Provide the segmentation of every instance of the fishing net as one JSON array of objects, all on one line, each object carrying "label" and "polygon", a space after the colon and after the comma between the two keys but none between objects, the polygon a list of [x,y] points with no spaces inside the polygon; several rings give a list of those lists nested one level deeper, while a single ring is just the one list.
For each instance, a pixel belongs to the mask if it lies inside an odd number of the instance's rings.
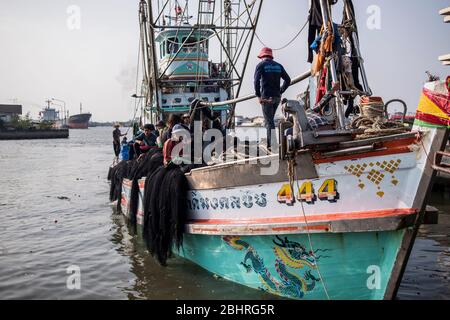
[{"label": "fishing net", "polygon": [[129,172],[128,179],[132,181],[132,185],[130,195],[130,199],[129,222],[132,227],[136,228],[137,222],[137,216],[139,201],[139,180],[145,177],[149,176],[158,168],[163,165],[163,157],[161,149],[151,150],[145,154],[143,158],[132,161],[132,164]]},{"label": "fishing net", "polygon": [[186,197],[188,189],[188,185],[184,170],[174,165],[163,167],[163,155],[160,149],[150,151],[140,159],[121,162],[110,170],[111,185],[110,192],[110,201],[117,201],[118,212],[121,208],[121,199],[123,179],[128,179],[132,181],[129,203],[129,224],[136,229],[139,200],[139,180],[146,177],[143,199],[144,209],[144,225],[143,236],[150,254],[156,258],[161,265],[166,265],[173,248],[179,249],[182,245],[184,229],[186,221],[187,205]]},{"label": "fishing net", "polygon": [[171,167],[160,167],[146,180],[144,196],[144,228],[143,235],[148,249],[151,255],[156,257],[161,265],[166,265],[167,260],[170,256],[172,248],[181,248],[186,218],[187,207],[186,196],[188,189],[187,179],[181,169],[175,166]]}]

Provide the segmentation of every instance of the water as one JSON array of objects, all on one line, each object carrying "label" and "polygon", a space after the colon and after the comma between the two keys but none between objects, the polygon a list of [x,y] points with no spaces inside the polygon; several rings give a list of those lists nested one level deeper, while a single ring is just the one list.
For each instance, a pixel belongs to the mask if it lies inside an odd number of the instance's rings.
[{"label": "water", "polygon": [[[167,268],[160,267],[145,251],[141,244],[129,232],[122,216],[114,213],[108,200],[109,186],[106,180],[107,168],[112,161],[111,128],[93,128],[88,130],[70,131],[70,140],[0,141],[0,299],[232,299],[275,299],[273,296],[217,278],[190,262],[177,258],[171,260]],[[446,212],[440,216],[440,226],[424,226],[417,241],[399,293],[399,299],[450,299],[449,275],[450,265],[450,201],[437,194],[432,204]],[[81,268],[81,290],[67,290],[68,271],[70,267]]]}]

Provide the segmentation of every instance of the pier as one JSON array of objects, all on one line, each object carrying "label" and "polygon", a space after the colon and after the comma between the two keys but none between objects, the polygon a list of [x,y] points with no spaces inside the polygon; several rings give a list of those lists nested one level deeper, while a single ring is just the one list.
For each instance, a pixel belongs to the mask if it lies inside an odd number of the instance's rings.
[{"label": "pier", "polygon": [[27,140],[48,139],[65,139],[69,138],[69,129],[55,129],[43,130],[35,129],[33,130],[22,130],[0,131],[0,140]]}]

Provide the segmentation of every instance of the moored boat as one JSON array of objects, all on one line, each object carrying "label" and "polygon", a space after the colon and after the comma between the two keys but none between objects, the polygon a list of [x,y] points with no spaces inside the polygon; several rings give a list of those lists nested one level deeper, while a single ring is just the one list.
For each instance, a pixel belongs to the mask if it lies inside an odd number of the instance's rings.
[{"label": "moored boat", "polygon": [[[280,163],[279,175],[262,178],[254,174],[262,166],[248,163],[263,159],[254,159],[193,170],[187,176],[190,184],[189,199],[190,212],[183,247],[178,254],[225,278],[248,286],[291,298],[323,299],[378,299],[394,297],[416,232],[422,218],[426,199],[434,174],[428,154],[442,149],[448,136],[445,128],[433,129],[415,128],[412,133],[378,139],[379,148],[366,153],[325,158],[323,154],[301,153],[294,159],[297,163],[295,185],[291,188],[284,170],[286,163]],[[132,181],[123,181],[122,211],[127,214]],[[139,201],[138,224],[143,224],[143,203]],[[140,200],[143,196],[145,180],[140,180]],[[367,140],[359,143],[370,144],[375,141]]]},{"label": "moored boat", "polygon": [[[450,124],[449,79],[425,84],[412,131],[388,128],[377,131],[357,128],[349,129],[343,116],[342,96],[353,96],[343,89],[335,98],[330,118],[334,118],[333,128],[308,128],[304,102],[285,101],[282,108],[290,116],[281,122],[279,131],[280,149],[279,153],[216,164],[193,169],[186,173],[189,189],[187,196],[188,209],[183,245],[174,251],[179,255],[226,279],[280,296],[297,299],[391,299],[395,297],[419,227],[424,219],[426,201],[441,160],[438,152],[443,151],[448,139]],[[132,218],[132,196],[133,182],[138,183],[137,224],[142,226],[147,218],[145,196],[146,178],[136,181],[124,179],[120,203],[123,214]],[[358,66],[364,82],[358,92],[365,96],[371,96],[361,59]],[[229,106],[235,104],[235,100],[206,102],[201,107]],[[324,22],[330,20],[331,13],[326,1],[321,1]],[[336,84],[336,69],[331,56],[327,69]],[[368,105],[379,104],[380,98],[366,99]],[[294,127],[293,133],[284,134],[289,125]],[[349,5],[346,10],[349,19],[353,14]],[[352,34],[353,43],[358,43],[357,34]],[[308,75],[303,79],[318,80]]]}]

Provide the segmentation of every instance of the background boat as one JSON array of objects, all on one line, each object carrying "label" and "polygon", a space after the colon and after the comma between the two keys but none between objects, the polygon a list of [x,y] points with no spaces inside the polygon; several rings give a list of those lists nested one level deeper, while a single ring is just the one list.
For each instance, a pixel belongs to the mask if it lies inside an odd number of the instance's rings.
[{"label": "background boat", "polygon": [[69,129],[88,129],[90,118],[91,120],[92,114],[90,113],[83,113],[82,108],[82,104],[80,104],[80,113],[76,115],[70,116],[67,121],[67,125]]},{"label": "background boat", "polygon": [[85,113],[83,114],[79,114],[71,116],[69,118],[67,122],[67,126],[71,129],[88,129],[89,122],[92,116],[93,115],[89,113]]}]

